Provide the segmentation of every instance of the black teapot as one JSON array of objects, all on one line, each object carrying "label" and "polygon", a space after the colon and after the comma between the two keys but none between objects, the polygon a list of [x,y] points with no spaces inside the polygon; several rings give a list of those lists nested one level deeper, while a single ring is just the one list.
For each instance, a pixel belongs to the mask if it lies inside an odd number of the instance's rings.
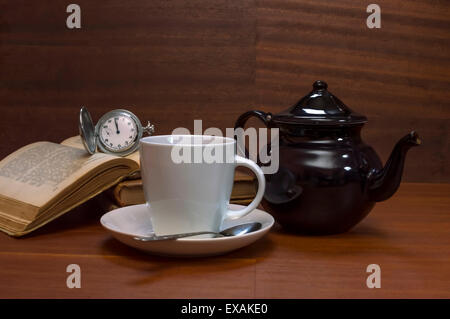
[{"label": "black teapot", "polygon": [[250,111],[241,115],[236,122],[235,128],[243,127],[248,119],[253,116],[262,120],[268,128],[279,127],[279,168],[275,174],[266,174],[266,190],[262,204],[286,230],[316,235],[340,233],[348,231],[365,217],[377,202],[390,198],[399,187],[404,165],[405,155],[410,148],[421,144],[418,134],[413,131],[404,137],[397,143],[384,167],[375,151],[361,139],[360,131],[367,120],[365,116],[355,113],[336,97],[327,90],[327,84],[322,81],[316,81],[311,92],[290,108],[280,113],[274,115],[260,111]]}]

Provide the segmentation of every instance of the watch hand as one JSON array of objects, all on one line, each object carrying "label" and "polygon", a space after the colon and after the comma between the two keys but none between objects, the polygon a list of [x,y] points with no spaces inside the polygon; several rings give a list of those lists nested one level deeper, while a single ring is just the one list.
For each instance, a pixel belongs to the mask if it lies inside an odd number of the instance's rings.
[{"label": "watch hand", "polygon": [[116,129],[116,133],[119,134],[120,134],[120,132],[118,126],[118,118],[114,118]]}]

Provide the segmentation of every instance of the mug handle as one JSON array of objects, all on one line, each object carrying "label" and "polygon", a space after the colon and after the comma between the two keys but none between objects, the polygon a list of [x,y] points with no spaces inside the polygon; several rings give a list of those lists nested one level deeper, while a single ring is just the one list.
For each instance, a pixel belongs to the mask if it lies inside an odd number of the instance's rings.
[{"label": "mug handle", "polygon": [[246,207],[240,210],[228,210],[225,215],[227,219],[235,219],[240,218],[246,215],[255,209],[256,209],[263,197],[265,189],[265,179],[264,174],[261,169],[257,164],[250,160],[240,156],[235,155],[236,166],[243,166],[248,168],[254,172],[257,178],[258,182],[258,190],[256,195],[252,202]]}]

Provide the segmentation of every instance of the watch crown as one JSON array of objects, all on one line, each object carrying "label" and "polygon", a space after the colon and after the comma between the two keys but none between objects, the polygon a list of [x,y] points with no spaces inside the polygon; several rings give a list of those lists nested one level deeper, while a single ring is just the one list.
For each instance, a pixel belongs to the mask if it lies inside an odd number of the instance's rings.
[{"label": "watch crown", "polygon": [[154,133],[155,129],[153,124],[152,124],[148,121],[147,125],[143,128],[143,131],[147,133],[148,135],[152,135]]}]

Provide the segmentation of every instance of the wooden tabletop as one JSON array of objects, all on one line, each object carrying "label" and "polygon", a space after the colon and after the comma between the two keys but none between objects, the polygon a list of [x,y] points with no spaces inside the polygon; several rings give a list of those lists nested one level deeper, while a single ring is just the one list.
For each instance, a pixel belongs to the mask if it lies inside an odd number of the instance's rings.
[{"label": "wooden tabletop", "polygon": [[[450,184],[409,184],[404,184],[393,198],[376,206],[369,216],[350,232],[345,234],[320,237],[309,237],[284,233],[276,226],[267,236],[250,246],[222,256],[196,259],[164,258],[145,254],[130,248],[113,239],[99,224],[99,218],[103,213],[97,201],[91,201],[25,238],[17,239],[0,233],[0,298],[403,298],[450,298]],[[381,268],[381,288],[368,289],[366,285],[367,274],[366,267],[370,264],[378,264]],[[70,264],[78,264],[81,269],[81,288],[68,289],[66,285],[67,274],[66,267]]]}]

